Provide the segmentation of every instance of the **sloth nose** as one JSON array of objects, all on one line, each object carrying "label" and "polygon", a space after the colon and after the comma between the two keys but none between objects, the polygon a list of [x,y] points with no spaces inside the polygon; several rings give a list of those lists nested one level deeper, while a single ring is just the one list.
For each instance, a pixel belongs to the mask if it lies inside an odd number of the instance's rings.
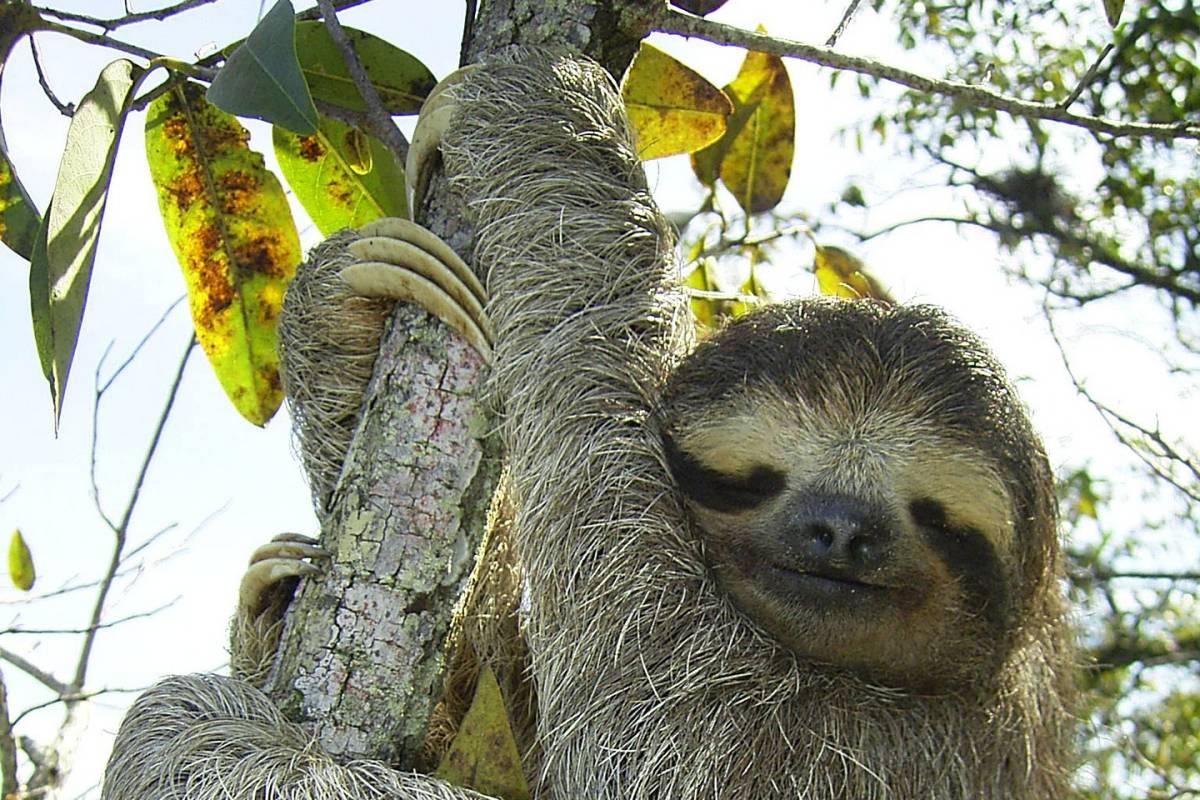
[{"label": "sloth nose", "polygon": [[876,511],[871,504],[855,498],[835,495],[810,495],[803,498],[793,507],[787,534],[790,546],[798,551],[802,559],[814,566],[848,570],[852,572],[868,570],[881,566],[886,559],[892,537],[892,527],[887,522],[887,515]]}]

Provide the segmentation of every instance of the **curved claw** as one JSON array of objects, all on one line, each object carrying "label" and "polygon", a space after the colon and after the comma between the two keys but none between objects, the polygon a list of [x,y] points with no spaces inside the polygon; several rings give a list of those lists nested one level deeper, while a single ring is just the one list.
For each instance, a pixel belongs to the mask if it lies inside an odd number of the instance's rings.
[{"label": "curved claw", "polygon": [[437,156],[442,134],[449,123],[456,109],[456,102],[448,89],[461,82],[472,72],[479,69],[479,65],[468,65],[452,72],[438,83],[424,101],[410,145],[405,166],[408,188],[409,210],[415,210],[424,197],[433,163]]},{"label": "curved claw", "polygon": [[484,310],[485,292],[477,278],[453,250],[429,231],[409,221],[397,218],[384,218],[369,223],[360,230],[363,237],[349,245],[350,252],[364,261],[342,269],[341,276],[356,293],[366,296],[379,296],[416,303],[461,334],[489,362],[495,336]]},{"label": "curved claw", "polygon": [[329,552],[316,545],[316,539],[298,534],[284,534],[274,537],[271,542],[256,549],[250,559],[250,565],[242,578],[239,589],[239,610],[252,617],[257,616],[277,604],[277,594],[282,582],[292,578],[310,577],[321,574],[322,570],[313,564],[310,560],[329,558]]}]

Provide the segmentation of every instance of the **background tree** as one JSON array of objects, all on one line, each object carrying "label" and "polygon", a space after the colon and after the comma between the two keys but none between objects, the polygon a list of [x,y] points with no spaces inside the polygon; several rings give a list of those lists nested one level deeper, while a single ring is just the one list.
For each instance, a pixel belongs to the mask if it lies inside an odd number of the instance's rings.
[{"label": "background tree", "polygon": [[[467,29],[462,50],[470,60],[513,41],[564,44],[584,49],[620,77],[647,31],[689,34],[789,59],[793,78],[824,64],[834,98],[853,80],[856,121],[822,135],[848,160],[843,187],[797,191],[779,206],[790,173],[805,178],[831,148],[785,150],[792,87],[776,59],[752,55],[725,89],[726,111],[666,101],[663,111],[722,122],[708,133],[721,139],[691,157],[701,199],[675,200],[700,321],[711,323],[767,296],[787,263],[813,259],[806,239],[817,240],[832,287],[860,291],[871,283],[829,243],[858,246],[877,278],[906,280],[893,255],[932,226],[955,226],[987,250],[1008,252],[1001,265],[1047,322],[1067,377],[1134,458],[1123,460],[1098,443],[1070,454],[1061,483],[1073,558],[1072,579],[1092,660],[1090,722],[1080,786],[1092,797],[1183,795],[1200,791],[1195,583],[1200,471],[1182,399],[1195,391],[1200,254],[1195,223],[1200,102],[1194,46],[1199,21],[1193,3],[1145,3],[1126,9],[1060,0],[1053,5],[977,3],[955,8],[903,2],[876,5],[875,15],[851,2],[824,48],[782,40],[653,4],[577,4],[560,20],[549,3],[487,3]],[[197,334],[241,413],[260,425],[273,411],[271,327],[243,330],[201,309],[270,308],[299,253],[290,216],[233,118],[205,104],[196,90],[157,80],[227,81],[208,98],[236,114],[270,119],[281,172],[322,233],[365,219],[344,214],[348,207],[398,214],[404,201],[394,193],[406,145],[389,114],[411,112],[433,76],[353,30],[357,56],[347,59],[339,27],[305,10],[296,29],[286,3],[264,10],[259,39],[191,61],[160,57],[154,48],[120,44],[123,29],[155,18],[184,23],[206,0],[100,17],[9,1],[0,4],[0,49],[6,62],[18,43],[56,33],[125,52],[81,102],[62,106],[77,122],[48,211],[20,188],[21,162],[0,162],[0,218],[4,243],[30,263],[34,327],[57,414],[63,410],[82,304],[122,125],[146,120],[148,156],[174,247],[186,268]],[[418,311],[400,310],[383,345],[368,424],[351,451],[347,481],[318,508],[329,542],[376,543],[309,588],[299,608],[340,610],[341,644],[328,646],[329,616],[302,613],[287,642],[276,696],[291,696],[296,672],[323,677],[302,687],[300,714],[315,719],[329,750],[406,759],[412,753],[436,684],[436,659],[454,581],[425,606],[429,578],[400,565],[446,561],[443,548],[479,531],[494,460],[467,435],[476,359]],[[1150,404],[1133,397],[1080,345],[1101,328],[1167,376]],[[204,112],[212,123],[186,122],[207,134],[210,184],[198,189],[186,171],[157,169],[189,143],[171,123]],[[909,52],[889,51],[884,62],[842,54],[838,36],[863,25],[894,33]],[[171,214],[199,197],[219,228],[250,198],[269,210],[215,243],[202,220]],[[457,247],[470,238],[435,187],[429,224]],[[426,430],[448,426],[461,432],[447,450],[388,450],[381,442],[427,442]],[[666,67],[626,87],[631,106],[655,109]],[[440,391],[464,401],[416,415],[396,412],[407,401]],[[824,126],[825,96],[796,99],[802,130]],[[287,76],[270,44],[301,40],[299,71]],[[231,280],[214,286],[203,269],[215,260],[234,265]],[[387,726],[377,714],[383,697],[405,701]],[[813,42],[826,35],[797,20],[786,32]],[[5,758],[6,788],[31,781],[29,768],[15,774]],[[679,165],[663,169],[661,182],[684,183]],[[348,596],[350,585],[376,587],[370,595]],[[774,156],[747,168],[746,153]],[[316,153],[323,172],[302,172]],[[412,507],[412,518],[378,511]],[[418,604],[411,623],[391,624]],[[439,538],[396,535],[405,528]],[[428,507],[452,510],[434,521]],[[666,136],[642,131],[648,145]],[[936,259],[926,242],[914,252]],[[938,281],[963,281],[947,269]],[[39,216],[47,231],[39,249]]]}]

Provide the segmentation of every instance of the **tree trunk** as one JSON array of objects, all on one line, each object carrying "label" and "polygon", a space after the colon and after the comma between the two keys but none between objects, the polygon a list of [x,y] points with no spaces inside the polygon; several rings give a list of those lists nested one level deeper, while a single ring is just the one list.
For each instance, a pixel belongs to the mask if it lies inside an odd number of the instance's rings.
[{"label": "tree trunk", "polygon": [[[294,601],[268,692],[293,718],[311,725],[322,746],[335,756],[377,758],[404,768],[416,765],[427,723],[440,693],[444,644],[452,611],[470,573],[500,464],[484,436],[490,425],[475,392],[485,367],[471,346],[420,309],[400,305],[394,313],[363,405],[365,409],[322,529],[321,542],[334,555],[323,579],[306,581]],[[649,1],[552,3],[547,0],[497,0],[483,3],[474,25],[468,25],[462,52],[475,62],[512,44],[555,46],[588,54],[619,79],[645,32],[643,19],[657,4]],[[435,173],[425,208],[414,210],[418,220],[439,234],[470,263],[471,236],[453,199]]]}]

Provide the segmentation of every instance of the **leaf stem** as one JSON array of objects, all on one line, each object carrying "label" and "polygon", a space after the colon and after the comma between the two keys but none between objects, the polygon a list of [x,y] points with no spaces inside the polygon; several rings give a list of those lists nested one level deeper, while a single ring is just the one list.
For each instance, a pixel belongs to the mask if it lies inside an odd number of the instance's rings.
[{"label": "leaf stem", "polygon": [[336,15],[336,4],[331,0],[318,0],[318,4],[330,37],[339,50],[356,87],[367,106],[367,119],[370,133],[383,142],[391,151],[401,166],[406,163],[409,143],[386,110],[380,97]]}]

